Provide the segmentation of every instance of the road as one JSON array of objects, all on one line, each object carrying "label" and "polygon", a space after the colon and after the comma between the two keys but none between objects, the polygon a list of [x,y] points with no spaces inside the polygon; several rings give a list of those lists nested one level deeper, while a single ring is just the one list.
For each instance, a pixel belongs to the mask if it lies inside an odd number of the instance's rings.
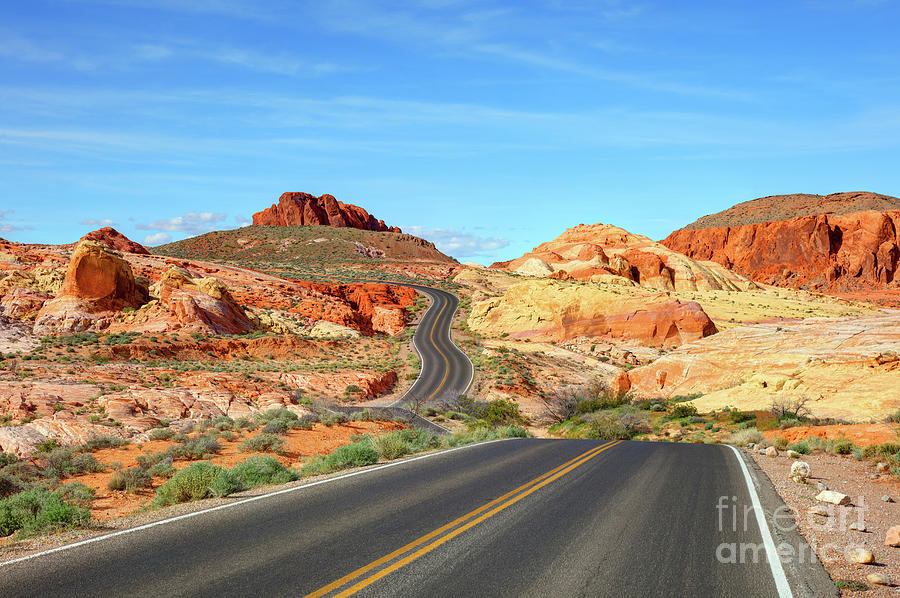
[{"label": "road", "polygon": [[473,379],[474,372],[473,367],[467,356],[452,342],[450,334],[453,317],[460,301],[456,295],[439,289],[417,285],[402,285],[411,287],[429,296],[432,304],[420,320],[413,338],[415,347],[421,362],[420,374],[408,391],[392,405],[399,406],[418,401],[422,404],[439,404],[455,400],[461,395],[466,393]]},{"label": "road", "polygon": [[[764,538],[752,514],[745,527],[743,506],[752,501],[737,455],[728,446],[576,440],[518,439],[476,445],[411,460],[266,497],[177,520],[26,560],[0,565],[0,596],[350,596],[614,596],[618,598],[658,596],[790,596],[777,589],[774,574],[763,553],[758,562],[722,563],[716,555],[722,544],[759,546]],[[834,595],[818,590],[807,595]]]}]

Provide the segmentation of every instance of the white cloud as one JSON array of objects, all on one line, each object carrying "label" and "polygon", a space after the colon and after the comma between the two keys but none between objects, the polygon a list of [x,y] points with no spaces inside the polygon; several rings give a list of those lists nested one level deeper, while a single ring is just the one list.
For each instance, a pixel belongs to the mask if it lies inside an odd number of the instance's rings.
[{"label": "white cloud", "polygon": [[183,216],[167,219],[157,220],[147,224],[138,224],[136,228],[143,230],[152,230],[172,232],[181,232],[191,234],[200,234],[223,228],[220,224],[226,220],[226,214],[222,213],[204,212],[188,212]]},{"label": "white cloud", "polygon": [[237,222],[239,226],[245,226],[251,223],[250,219],[244,216],[240,215],[236,215],[235,217],[235,221]]},{"label": "white cloud", "polygon": [[86,226],[90,226],[111,227],[116,225],[116,223],[110,219],[98,219],[88,218],[81,221],[80,224]]},{"label": "white cloud", "polygon": [[146,245],[153,246],[160,245],[168,243],[172,241],[172,237],[167,233],[161,233],[148,234],[143,240],[143,244]]},{"label": "white cloud", "polygon": [[456,258],[478,256],[501,249],[509,245],[509,239],[494,237],[484,237],[453,229],[426,229],[420,226],[404,227],[404,231],[433,242],[439,250]]}]

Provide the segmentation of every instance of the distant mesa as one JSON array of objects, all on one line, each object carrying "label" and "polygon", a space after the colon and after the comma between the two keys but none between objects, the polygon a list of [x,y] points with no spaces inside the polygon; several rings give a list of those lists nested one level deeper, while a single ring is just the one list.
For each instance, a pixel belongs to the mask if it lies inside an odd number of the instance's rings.
[{"label": "distant mesa", "polygon": [[109,247],[118,251],[143,255],[150,255],[150,252],[142,245],[129,239],[124,235],[111,227],[105,227],[91,232],[83,236],[80,241],[86,240],[99,242]]},{"label": "distant mesa", "polygon": [[715,262],[755,281],[767,284],[842,294],[876,290],[886,292],[900,291],[900,199],[868,192],[848,192],[823,196],[802,194],[765,197],[742,203],[719,213],[703,217],[661,241],[663,245],[696,260]]},{"label": "distant mesa", "polygon": [[378,220],[361,207],[337,201],[333,196],[326,194],[318,197],[302,192],[286,192],[281,195],[277,204],[253,215],[252,221],[254,225],[295,226],[307,226],[316,225],[336,227],[346,227],[379,232],[402,232],[400,228],[387,226],[383,220]]}]

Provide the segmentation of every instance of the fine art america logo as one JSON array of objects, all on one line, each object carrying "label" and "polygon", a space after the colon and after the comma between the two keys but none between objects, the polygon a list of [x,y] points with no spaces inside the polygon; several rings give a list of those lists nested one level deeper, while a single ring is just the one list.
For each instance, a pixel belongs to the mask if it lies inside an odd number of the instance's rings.
[{"label": "fine art america logo", "polygon": [[[805,514],[785,504],[771,511],[763,510],[764,519],[774,530],[777,543],[778,537],[794,532],[800,528],[807,532],[807,536],[815,537],[818,531],[833,537],[837,531],[844,538],[853,538],[843,532],[865,529],[865,516],[867,509],[862,495],[852,506],[827,505],[812,507]],[[835,562],[847,559],[851,551],[865,546],[859,543],[834,541],[819,543],[814,540],[809,544],[800,538],[798,545],[785,541],[775,544],[780,561],[787,563]],[[720,496],[715,507],[719,534],[728,540],[737,536],[754,534],[757,527],[757,514],[754,506],[740,503],[736,496]],[[766,561],[767,555],[763,542],[723,541],[716,548],[716,561],[725,564],[753,564]]]}]

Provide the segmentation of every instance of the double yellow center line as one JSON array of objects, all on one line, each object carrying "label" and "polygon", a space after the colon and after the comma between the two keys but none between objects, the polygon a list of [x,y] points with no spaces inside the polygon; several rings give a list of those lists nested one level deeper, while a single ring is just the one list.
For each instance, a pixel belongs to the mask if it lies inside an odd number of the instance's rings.
[{"label": "double yellow center line", "polygon": [[[309,594],[305,598],[317,598],[329,594],[375,569],[379,569],[334,596],[345,597],[355,593],[431,551],[568,473],[592,459],[601,453],[621,443],[621,440],[606,443],[595,447],[521,486],[460,517],[392,552],[360,568]],[[390,563],[387,567],[378,568]]]}]

